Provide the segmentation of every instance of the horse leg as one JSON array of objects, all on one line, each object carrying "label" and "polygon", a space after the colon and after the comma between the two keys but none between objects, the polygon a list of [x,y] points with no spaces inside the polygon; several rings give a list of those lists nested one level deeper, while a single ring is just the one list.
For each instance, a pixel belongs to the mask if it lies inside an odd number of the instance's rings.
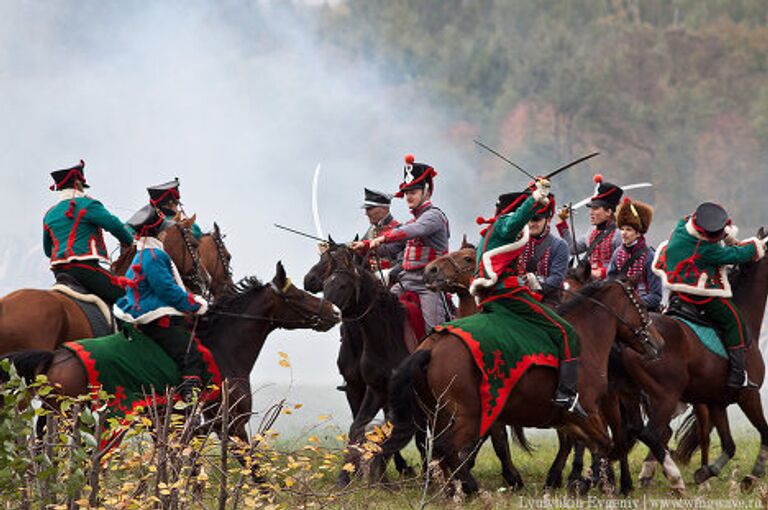
[{"label": "horse leg", "polygon": [[751,423],[758,431],[760,435],[760,448],[751,473],[744,478],[741,483],[741,487],[742,491],[748,491],[752,489],[757,479],[763,477],[765,473],[765,465],[768,458],[768,427],[762,407],[760,392],[756,390],[741,390],[739,397],[738,404]]},{"label": "horse leg", "polygon": [[509,487],[513,490],[518,490],[524,487],[522,477],[512,462],[507,431],[507,426],[497,423],[490,427],[490,436],[493,447],[496,454],[501,463],[502,471],[502,477]]},{"label": "horse leg", "polygon": [[583,495],[588,491],[589,485],[588,480],[584,478],[583,474],[584,466],[584,459],[586,448],[583,442],[579,440],[574,440],[573,444],[574,454],[572,462],[571,472],[568,477],[568,489],[571,493]]},{"label": "horse leg", "polygon": [[707,449],[709,445],[709,420],[714,424],[720,438],[722,453],[713,464],[703,464],[694,474],[694,480],[697,484],[701,484],[710,478],[719,474],[727,463],[732,459],[735,454],[736,446],[731,434],[726,408],[722,406],[710,406],[709,411],[709,419],[707,423],[701,424],[697,419],[697,429],[702,450],[702,463],[705,458],[704,447],[706,438]]},{"label": "horse leg", "polygon": [[[345,457],[345,463],[350,463],[358,469],[361,455],[360,456],[358,444],[364,439],[365,428],[374,418],[378,412],[382,409],[385,399],[379,392],[368,386],[359,410],[350,427],[349,436],[348,452]],[[337,486],[342,487],[346,487],[351,481],[349,472],[342,469],[339,474],[337,480]]]},{"label": "horse leg", "polygon": [[573,446],[573,442],[572,438],[559,430],[557,432],[559,443],[558,451],[549,470],[545,483],[545,489],[551,489],[560,488],[562,484],[562,474],[565,464]]},{"label": "horse leg", "polygon": [[[667,445],[671,432],[669,422],[677,404],[676,399],[660,399],[656,405],[648,423],[639,436],[640,440],[646,444],[655,458],[661,463],[663,472],[669,481],[674,491],[681,492],[685,491],[685,484],[680,471],[674,462],[668,449]],[[645,484],[644,477],[648,475],[645,469],[645,462],[640,477],[641,483]]]},{"label": "horse leg", "polygon": [[[445,464],[449,471],[448,480],[457,480],[463,492],[468,495],[476,493],[479,488],[477,482],[471,473],[471,464],[481,443],[477,438],[478,425],[476,416],[470,417],[462,416],[459,409],[451,433],[450,443],[444,458]],[[448,487],[450,493],[454,487],[452,483]]]}]

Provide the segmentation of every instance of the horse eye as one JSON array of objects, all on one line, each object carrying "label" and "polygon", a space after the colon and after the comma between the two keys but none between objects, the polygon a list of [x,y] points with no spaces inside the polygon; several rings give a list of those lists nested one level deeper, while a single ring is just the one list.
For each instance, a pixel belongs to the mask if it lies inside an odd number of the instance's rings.
[{"label": "horse eye", "polygon": [[472,257],[468,256],[467,256],[463,259],[467,262],[474,262],[474,259]]}]

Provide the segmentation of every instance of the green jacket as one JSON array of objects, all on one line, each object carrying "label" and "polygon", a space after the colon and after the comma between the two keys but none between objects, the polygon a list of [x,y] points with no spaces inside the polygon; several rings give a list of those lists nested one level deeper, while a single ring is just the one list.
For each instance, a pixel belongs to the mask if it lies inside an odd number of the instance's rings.
[{"label": "green jacket", "polygon": [[129,228],[119,219],[110,213],[99,201],[74,190],[65,190],[60,193],[61,200],[46,213],[44,218],[43,245],[45,254],[50,258],[52,266],[78,260],[109,260],[102,229],[107,230],[117,238],[121,244],[130,245],[134,240]]},{"label": "green jacket", "polygon": [[[530,195],[514,212],[497,217],[494,222],[481,233],[482,238],[477,249],[476,262],[476,268],[470,288],[470,292],[474,295],[478,295],[483,289],[492,289],[491,294],[508,292],[513,289],[522,288],[522,283],[517,275],[517,269],[514,263],[524,248],[529,239],[528,223],[534,215],[535,201]],[[482,294],[489,295],[487,290]],[[522,236],[517,237],[522,231]]]},{"label": "green jacket", "polygon": [[695,229],[689,216],[680,220],[673,231],[669,240],[661,244],[656,253],[653,263],[653,271],[661,277],[668,290],[700,296],[731,297],[732,293],[727,276],[726,266],[760,259],[764,255],[765,249],[764,242],[754,237],[746,239],[736,246],[727,246],[721,242],[713,242],[700,235]]}]

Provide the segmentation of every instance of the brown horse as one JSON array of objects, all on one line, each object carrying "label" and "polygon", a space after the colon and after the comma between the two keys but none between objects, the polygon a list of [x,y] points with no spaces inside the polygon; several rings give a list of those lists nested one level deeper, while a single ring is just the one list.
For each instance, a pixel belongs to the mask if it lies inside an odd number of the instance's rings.
[{"label": "brown horse", "polygon": [[[557,382],[557,372],[546,367],[533,367],[527,370],[517,383],[498,418],[497,423],[525,427],[563,427],[572,435],[581,439],[592,449],[604,455],[609,454],[612,444],[598,407],[600,400],[608,391],[607,369],[609,354],[615,339],[647,356],[657,356],[663,343],[641,306],[636,291],[619,281],[591,285],[583,289],[580,295],[561,306],[559,311],[578,331],[582,348],[578,387],[582,405],[589,415],[588,419],[582,420],[565,414],[551,402]],[[391,384],[392,413],[394,430],[372,470],[374,476],[380,475],[386,455],[407,443],[424,419],[418,409],[436,410],[433,434],[440,439],[434,444],[441,457],[441,466],[447,476],[456,476],[465,492],[476,492],[478,487],[469,470],[473,452],[478,443],[481,417],[479,390],[481,375],[471,354],[462,340],[451,334],[431,334],[399,368]],[[680,478],[680,472],[669,471],[669,477]],[[418,406],[413,396],[418,396],[421,402]]]},{"label": "brown horse", "polygon": [[[696,472],[695,480],[700,483],[712,476],[717,475],[735,453],[735,446],[728,427],[726,408],[735,400],[760,435],[761,446],[751,474],[742,479],[742,489],[752,488],[756,478],[763,477],[768,456],[768,425],[763,412],[760,393],[756,390],[742,390],[737,393],[726,388],[725,383],[729,362],[709,351],[685,324],[671,316],[654,314],[653,320],[666,342],[665,353],[657,363],[649,364],[629,352],[623,353],[622,360],[627,373],[648,395],[650,402],[649,422],[643,433],[656,444],[650,449],[658,460],[660,451],[665,450],[671,434],[669,423],[679,401],[707,406],[709,418],[717,429],[723,443],[723,450],[719,458],[712,465],[705,465]],[[765,377],[765,365],[759,348],[758,341],[768,295],[768,257],[760,261],[742,265],[732,276],[733,300],[745,318],[752,341],[746,350],[745,363],[751,380],[761,386]],[[641,474],[641,481],[652,478],[656,463],[646,461]],[[709,426],[702,424],[698,427],[700,435],[709,434]],[[757,236],[763,237],[766,233],[762,228]]]},{"label": "brown horse", "polygon": [[[30,349],[54,350],[62,342],[94,337],[90,324],[82,309],[69,297],[57,291],[37,289],[21,289],[11,293],[0,299],[0,354]],[[181,274],[190,274],[193,270],[192,258],[186,252],[183,229],[178,227],[167,230],[164,243],[177,265]]]},{"label": "brown horse", "polygon": [[210,233],[205,234],[200,238],[198,249],[200,257],[200,263],[210,278],[209,292],[214,299],[223,294],[233,285],[231,263],[231,255],[225,245],[223,240],[225,236],[221,234],[219,226],[214,222],[214,230]]},{"label": "brown horse", "polygon": [[[329,302],[315,297],[295,287],[287,277],[282,264],[278,262],[276,275],[270,283],[263,284],[254,278],[245,279],[209,309],[208,313],[202,317],[196,331],[203,344],[210,350],[223,378],[229,381],[229,402],[235,403],[230,416],[235,416],[230,429],[231,434],[247,442],[246,426],[252,411],[252,403],[249,379],[254,365],[269,333],[278,328],[289,329],[311,329],[325,332],[341,320],[338,309]],[[26,378],[33,378],[39,374],[46,374],[51,384],[57,387],[61,394],[72,396],[90,394],[87,378],[81,362],[67,348],[54,351],[29,351],[8,355],[20,375]],[[213,430],[220,400],[205,408],[206,428]]]}]

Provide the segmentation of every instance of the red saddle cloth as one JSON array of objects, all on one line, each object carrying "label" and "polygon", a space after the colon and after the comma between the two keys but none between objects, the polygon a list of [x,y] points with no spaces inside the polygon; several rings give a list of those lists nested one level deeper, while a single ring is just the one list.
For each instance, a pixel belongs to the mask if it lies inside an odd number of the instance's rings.
[{"label": "red saddle cloth", "polygon": [[421,340],[426,334],[424,321],[419,298],[415,292],[407,291],[399,296],[400,301],[405,308],[408,320],[417,340]]}]

